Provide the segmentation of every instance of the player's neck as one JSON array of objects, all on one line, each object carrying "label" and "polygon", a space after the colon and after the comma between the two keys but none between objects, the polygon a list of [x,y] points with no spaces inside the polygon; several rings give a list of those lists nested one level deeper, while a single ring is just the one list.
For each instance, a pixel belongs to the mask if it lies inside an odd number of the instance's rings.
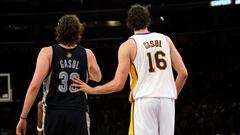
[{"label": "player's neck", "polygon": [[144,34],[150,33],[147,28],[143,29],[142,29],[134,31],[134,33],[135,35]]},{"label": "player's neck", "polygon": [[69,45],[71,44],[58,44],[64,48],[71,49],[72,48],[74,48],[78,45],[74,44]]}]

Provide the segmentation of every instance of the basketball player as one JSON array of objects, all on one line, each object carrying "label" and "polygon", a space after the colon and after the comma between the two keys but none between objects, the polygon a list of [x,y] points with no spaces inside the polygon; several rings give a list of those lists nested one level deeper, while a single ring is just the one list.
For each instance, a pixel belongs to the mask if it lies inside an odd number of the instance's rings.
[{"label": "basketball player", "polygon": [[45,102],[46,112],[44,121],[43,134],[46,135],[88,135],[86,116],[87,108],[87,103],[86,94],[83,92],[77,92],[77,89],[71,86],[71,78],[79,78],[87,82],[88,79],[99,82],[101,79],[101,72],[96,60],[95,56],[90,49],[86,49],[77,43],[80,41],[83,28],[83,26],[76,15],[63,15],[60,19],[56,28],[56,40],[58,44],[47,47],[43,47],[38,55],[35,72],[27,92],[23,108],[16,130],[16,135],[26,135],[27,117],[30,110],[35,100],[37,94],[42,83],[44,79],[47,80],[48,88],[46,96],[44,98]]},{"label": "basketball player", "polygon": [[[94,87],[89,86],[78,78],[73,79],[74,83],[72,86],[79,88],[79,91],[83,91],[90,94],[106,94],[121,91],[124,86],[129,72],[130,72],[131,82],[130,88],[131,86],[130,100],[132,103],[131,119],[129,131],[129,135],[174,135],[175,109],[175,100],[183,87],[186,81],[188,75],[187,70],[181,57],[170,38],[163,34],[149,31],[148,27],[150,23],[150,16],[147,8],[139,4],[135,4],[128,10],[127,25],[130,29],[134,31],[134,35],[132,36],[120,46],[118,54],[118,66],[113,80],[103,85]],[[177,75],[175,80],[173,75],[172,66],[176,71]]]}]

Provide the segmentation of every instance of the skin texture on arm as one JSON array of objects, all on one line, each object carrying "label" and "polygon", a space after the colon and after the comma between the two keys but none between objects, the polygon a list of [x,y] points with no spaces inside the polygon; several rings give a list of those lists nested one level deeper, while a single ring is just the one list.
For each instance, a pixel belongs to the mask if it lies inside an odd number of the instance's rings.
[{"label": "skin texture on arm", "polygon": [[95,56],[93,52],[89,49],[85,49],[87,54],[88,69],[89,75],[89,79],[94,81],[99,82],[101,80],[102,76],[100,68],[98,64]]},{"label": "skin texture on arm", "polygon": [[[51,60],[50,59],[52,55],[52,48],[50,47],[44,47],[46,48],[42,48],[41,51],[40,51],[37,59],[35,71],[31,82],[28,88],[23,107],[21,115],[21,117],[26,118],[27,118],[29,112],[35,100],[39,90],[41,86],[44,79],[48,73],[49,72]],[[26,133],[26,124],[27,126],[26,119],[24,119],[20,118],[19,122],[16,128],[16,134],[19,135],[25,135]]]},{"label": "skin texture on arm", "polygon": [[123,88],[127,79],[130,68],[131,62],[131,45],[129,44],[133,43],[129,40],[128,40],[122,44],[119,49],[118,54],[118,64],[117,69],[115,73],[114,79],[103,85],[99,86],[97,86],[93,88],[87,85],[87,84],[76,78],[74,79],[73,80],[74,83],[72,85],[80,89],[80,91],[83,91],[89,94],[107,94],[121,91]]},{"label": "skin texture on arm", "polygon": [[166,37],[167,41],[170,46],[171,55],[171,59],[174,70],[177,72],[176,83],[176,87],[178,95],[179,94],[183,87],[187,79],[188,75],[188,73],[184,63],[180,54],[175,47],[171,39],[167,36]]}]

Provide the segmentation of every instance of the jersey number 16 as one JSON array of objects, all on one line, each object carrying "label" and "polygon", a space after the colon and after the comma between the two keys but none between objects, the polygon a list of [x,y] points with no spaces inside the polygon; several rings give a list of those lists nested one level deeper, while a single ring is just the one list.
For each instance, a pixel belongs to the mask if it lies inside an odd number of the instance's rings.
[{"label": "jersey number 16", "polygon": [[[154,53],[154,57],[156,65],[157,68],[161,70],[162,70],[166,69],[167,65],[167,63],[165,59],[164,60],[165,54],[163,51],[156,51],[158,52]],[[152,55],[149,51],[147,54],[149,62],[149,72],[155,72],[155,67],[153,65],[152,59]]]}]

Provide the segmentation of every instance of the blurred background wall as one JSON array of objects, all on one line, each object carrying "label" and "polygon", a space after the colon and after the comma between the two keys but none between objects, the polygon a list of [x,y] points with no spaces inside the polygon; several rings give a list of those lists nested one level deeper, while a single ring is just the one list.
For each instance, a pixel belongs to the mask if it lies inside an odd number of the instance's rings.
[{"label": "blurred background wall", "polygon": [[[144,0],[140,1],[134,0],[51,0],[0,0],[0,74],[9,73],[11,78],[12,102],[0,102],[0,135],[14,135],[16,126],[22,107],[27,88],[31,80],[35,67],[35,63],[38,53],[42,47],[51,45],[55,43],[54,36],[54,29],[59,18],[65,14],[76,14],[85,26],[85,31],[81,43],[84,47],[92,49],[96,56],[103,74],[103,78],[100,84],[110,81],[114,76],[117,65],[117,54],[119,45],[133,34],[125,25],[125,21],[127,10],[131,4],[140,3],[140,4],[151,5],[149,9],[151,14],[152,20],[149,30],[162,33],[168,35],[173,41],[181,54],[189,72],[189,77],[186,84],[181,93],[176,101],[176,135],[240,135],[240,101],[239,94],[240,56],[239,50],[240,40],[240,9],[239,0],[196,1],[186,0],[179,1],[175,0]],[[128,101],[129,85],[128,81],[123,90],[119,93],[97,96],[89,96],[88,102],[90,106],[91,126],[91,135],[126,135],[128,131],[130,108],[130,104]],[[28,131],[29,135],[36,135],[37,104],[34,104],[28,119]],[[4,81],[0,79],[0,91],[3,87]],[[4,98],[4,92],[0,93],[0,98]],[[90,85],[95,86],[96,83],[90,81]],[[36,102],[41,99],[37,98]]]}]

